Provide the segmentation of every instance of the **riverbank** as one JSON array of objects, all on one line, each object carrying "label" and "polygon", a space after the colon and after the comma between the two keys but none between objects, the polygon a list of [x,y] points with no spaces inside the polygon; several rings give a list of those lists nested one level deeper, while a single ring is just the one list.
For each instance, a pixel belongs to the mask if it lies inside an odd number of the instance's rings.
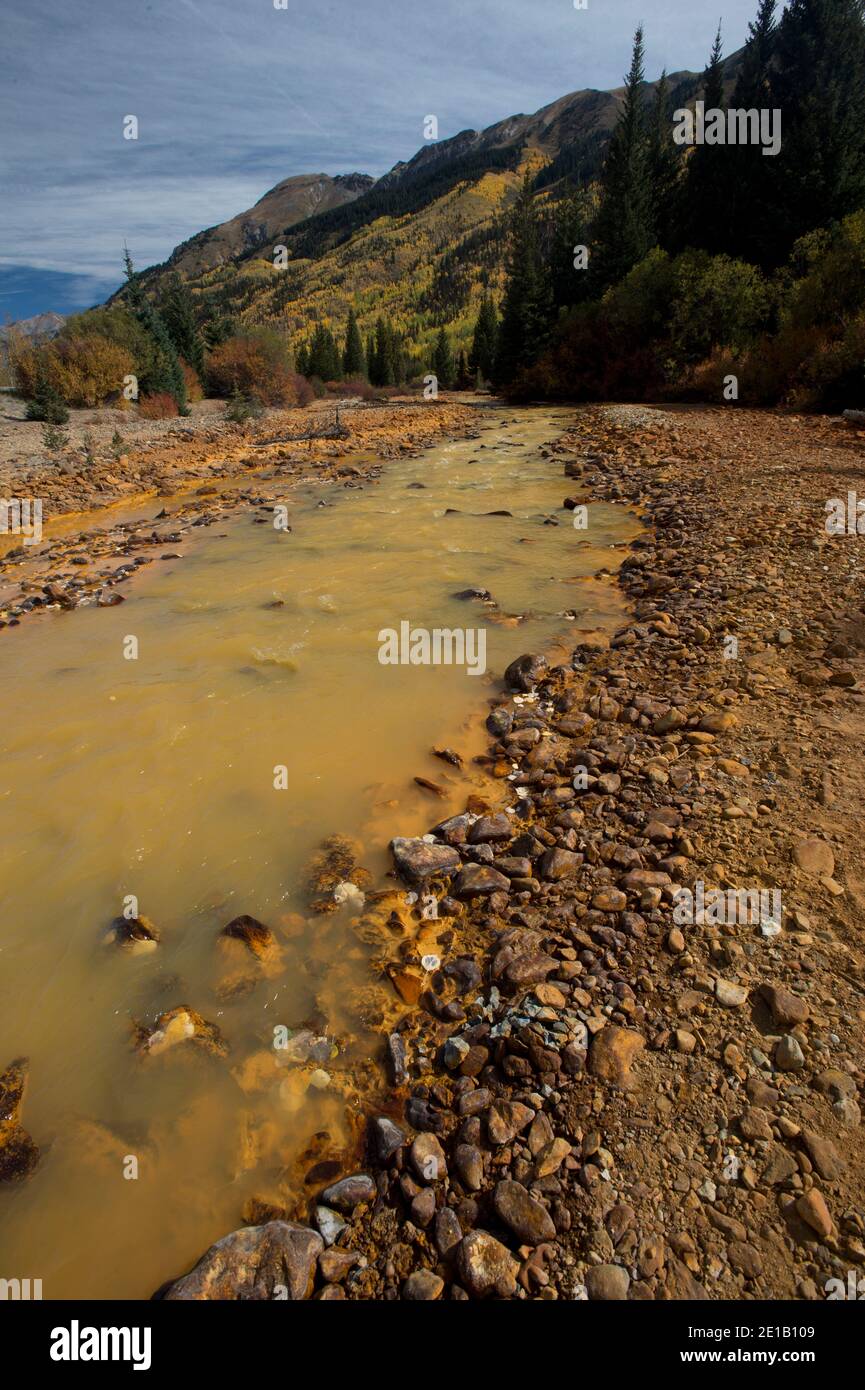
[{"label": "riverbank", "polygon": [[[313,480],[351,488],[377,477],[382,461],[415,455],[439,440],[468,435],[480,417],[475,406],[453,402],[398,400],[386,404],[349,402],[339,408],[339,425],[347,434],[339,439],[325,437],[335,422],[335,405],[320,403],[304,411],[267,411],[261,419],[245,426],[231,425],[210,408],[215,402],[198,403],[189,420],[144,422],[144,439],[128,442],[129,452],[115,456],[109,449],[109,431],[124,411],[76,412],[100,416],[90,459],[74,448],[53,458],[25,454],[30,435],[40,427],[20,420],[15,428],[29,437],[0,462],[0,497],[40,500],[44,537],[32,543],[15,534],[0,534],[0,629],[16,626],[34,613],[88,606],[111,606],[123,600],[117,588],[154,560],[182,558],[176,549],[194,527],[209,527],[240,507],[272,506],[300,482]],[[312,432],[321,438],[297,439]]]},{"label": "riverbank", "polygon": [[[579,506],[603,498],[643,508],[648,528],[618,575],[634,614],[605,650],[583,645],[560,667],[527,660],[510,671],[517,690],[490,710],[490,773],[513,790],[509,815],[473,800],[469,813],[439,825],[426,840],[395,841],[395,860],[408,886],[436,893],[439,912],[452,920],[453,941],[420,1001],[385,1043],[393,1088],[369,1114],[364,1168],[323,1184],[304,1224],[274,1219],[224,1238],[167,1297],[279,1297],[356,1298],[825,1299],[864,1265],[862,1097],[865,1007],[865,862],[856,817],[862,801],[864,619],[858,535],[826,532],[827,502],[846,498],[861,468],[861,440],[829,422],[753,412],[588,408],[551,451],[563,466],[563,488]],[[711,889],[781,892],[781,915],[748,920],[737,897],[720,906]]]}]

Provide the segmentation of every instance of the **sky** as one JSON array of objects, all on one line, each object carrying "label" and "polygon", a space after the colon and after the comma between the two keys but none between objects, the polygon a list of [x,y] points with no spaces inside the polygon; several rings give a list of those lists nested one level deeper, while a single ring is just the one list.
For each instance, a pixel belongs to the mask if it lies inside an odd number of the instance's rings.
[{"label": "sky", "polygon": [[[665,68],[702,70],[720,18],[726,54],[742,46],[758,0],[585,0],[499,0],[72,0],[0,0],[0,323],[51,310],[66,314],[103,300],[122,280],[122,246],[126,240],[137,269],[163,260],[187,237],[251,207],[269,188],[290,175],[316,172],[381,174],[422,145],[424,117],[437,115],[440,139],[542,107],[572,90],[620,87],[637,23],[645,21],[648,79]],[[137,117],[138,139],[124,139],[125,118]]]}]

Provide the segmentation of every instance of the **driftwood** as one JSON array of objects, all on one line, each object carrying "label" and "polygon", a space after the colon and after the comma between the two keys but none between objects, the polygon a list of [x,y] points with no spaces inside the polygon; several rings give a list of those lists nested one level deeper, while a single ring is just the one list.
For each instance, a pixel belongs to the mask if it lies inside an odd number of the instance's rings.
[{"label": "driftwood", "polygon": [[252,444],[251,448],[262,449],[283,444],[292,444],[317,440],[338,440],[350,437],[350,430],[341,422],[339,406],[337,406],[334,415],[328,424],[321,426],[317,429],[311,429],[303,433],[278,437]]}]

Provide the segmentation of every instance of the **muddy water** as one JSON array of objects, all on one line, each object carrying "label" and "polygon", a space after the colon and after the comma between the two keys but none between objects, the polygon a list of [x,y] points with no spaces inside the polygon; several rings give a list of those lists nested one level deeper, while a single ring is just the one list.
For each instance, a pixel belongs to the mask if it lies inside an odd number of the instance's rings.
[{"label": "muddy water", "polygon": [[[43,1153],[34,1176],[0,1189],[0,1277],[42,1278],[44,1297],[146,1297],[163,1281],[182,1272],[212,1240],[239,1225],[242,1203],[253,1194],[290,1207],[304,1197],[297,1173],[338,1158],[349,1141],[376,1042],[375,1022],[402,1007],[358,934],[356,902],[324,915],[309,911],[304,869],[324,837],[338,831],[355,837],[381,888],[389,836],[421,831],[486,783],[468,759],[484,745],[481,721],[498,674],[514,656],[617,620],[613,588],[589,579],[602,565],[614,568],[637,523],[620,509],[593,504],[588,532],[575,530],[561,503],[569,488],[559,466],[538,451],[568,423],[566,412],[491,412],[477,440],[448,443],[415,460],[388,464],[380,481],[358,488],[302,486],[286,497],[292,531],[284,534],[245,510],[177,547],[184,558],[152,565],[118,608],[48,615],[3,635],[0,663],[2,790],[0,794],[0,1065],[28,1055],[32,1075],[22,1119]],[[377,634],[406,620],[416,627],[486,627],[488,675],[473,678],[462,667],[382,666]],[[130,1048],[131,1027],[183,1002],[219,1026],[230,1048],[224,1061],[184,1044],[162,1056],[141,1058]],[[282,969],[227,998],[224,978],[239,967],[219,943],[220,928],[241,912],[271,925],[282,949]],[[162,934],[156,952],[131,957],[101,939],[129,894]],[[274,1066],[273,1028],[306,1025],[329,1038],[333,1055],[322,1064]],[[493,624],[483,606],[451,597],[470,585],[491,590],[501,612],[524,623]],[[468,758],[462,773],[429,756],[432,744],[453,746]],[[419,774],[444,786],[442,802],[413,784]]]}]

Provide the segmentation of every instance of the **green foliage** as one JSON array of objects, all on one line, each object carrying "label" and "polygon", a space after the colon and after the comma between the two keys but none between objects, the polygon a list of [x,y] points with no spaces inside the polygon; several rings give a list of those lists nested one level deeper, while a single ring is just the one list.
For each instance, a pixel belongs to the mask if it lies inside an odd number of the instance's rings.
[{"label": "green foliage", "polygon": [[53,427],[67,423],[69,419],[69,412],[60,394],[45,376],[40,374],[37,380],[33,397],[26,405],[26,419],[42,421]]},{"label": "green foliage", "polygon": [[537,359],[548,338],[552,313],[552,296],[547,267],[541,251],[539,222],[528,175],[518,195],[511,219],[509,255],[507,265],[508,276],[492,380],[498,385],[513,381]]},{"label": "green foliage", "polygon": [[42,445],[48,453],[57,454],[69,447],[69,437],[68,432],[59,428],[56,423],[49,422],[44,425],[42,432]]},{"label": "green foliage", "polygon": [[339,380],[342,376],[343,372],[341,355],[332,332],[321,323],[316,328],[309,348],[308,365],[308,375],[317,377],[324,381]]},{"label": "green foliage", "polygon": [[342,364],[345,378],[354,379],[365,376],[366,371],[366,365],[362,339],[360,334],[354,309],[352,308],[349,313]]},{"label": "green foliage", "polygon": [[471,349],[468,360],[468,367],[472,377],[487,381],[491,380],[494,370],[498,339],[499,324],[495,306],[489,295],[484,295],[474,329]]},{"label": "green foliage", "polygon": [[623,277],[650,250],[653,240],[653,218],[649,139],[641,89],[644,81],[644,36],[641,26],[635,34],[631,66],[625,80],[625,91],[621,113],[611,138],[601,180],[601,201],[594,229],[595,245],[592,260],[592,277],[599,292]]},{"label": "green foliage", "polygon": [[263,408],[259,400],[255,396],[243,394],[236,384],[225,409],[225,418],[233,423],[243,424],[250,420],[259,418],[263,412]]},{"label": "green foliage", "polygon": [[164,288],[160,304],[160,314],[176,352],[186,362],[201,376],[204,368],[204,344],[197,326],[194,298],[187,284],[175,270],[168,278]]},{"label": "green foliage", "polygon": [[138,276],[134,270],[129,252],[124,250],[124,261],[127,283],[126,292],[129,304],[139,323],[152,339],[155,351],[153,368],[145,385],[148,395],[170,394],[176,402],[179,414],[188,415],[185,380],[177,351],[162,317],[146,297]]},{"label": "green foliage", "polygon": [[437,338],[433,362],[433,369],[440,387],[444,389],[449,389],[453,387],[456,375],[456,370],[453,353],[448,335],[445,329],[441,328]]}]

